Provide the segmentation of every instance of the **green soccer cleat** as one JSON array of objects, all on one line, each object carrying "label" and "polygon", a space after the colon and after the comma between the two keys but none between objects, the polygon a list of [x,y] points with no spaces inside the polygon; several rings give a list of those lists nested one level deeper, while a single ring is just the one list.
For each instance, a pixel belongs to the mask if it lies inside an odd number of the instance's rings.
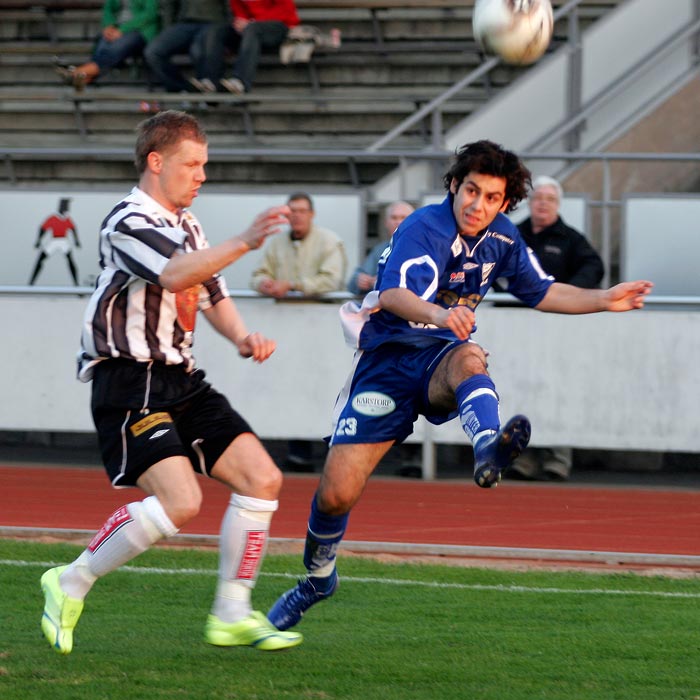
[{"label": "green soccer cleat", "polygon": [[274,651],[293,647],[298,645],[303,641],[303,637],[300,633],[277,630],[261,612],[255,611],[242,620],[232,623],[225,623],[215,616],[209,615],[205,629],[205,638],[208,643],[218,646],[251,646],[266,651]]},{"label": "green soccer cleat", "polygon": [[65,594],[60,585],[59,576],[67,567],[63,566],[50,569],[41,576],[41,587],[45,597],[45,604],[41,624],[42,631],[54,650],[62,654],[69,654],[73,647],[73,631],[81,615],[85,603],[81,600],[72,598]]}]

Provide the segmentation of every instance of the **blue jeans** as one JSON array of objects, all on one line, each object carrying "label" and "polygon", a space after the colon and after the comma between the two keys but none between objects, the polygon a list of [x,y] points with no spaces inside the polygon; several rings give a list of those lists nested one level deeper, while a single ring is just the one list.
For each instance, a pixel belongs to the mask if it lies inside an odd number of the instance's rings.
[{"label": "blue jeans", "polygon": [[206,41],[208,53],[212,58],[211,66],[213,72],[208,76],[216,86],[225,73],[224,57],[227,49],[236,52],[236,57],[233,67],[232,76],[239,79],[244,84],[246,91],[250,91],[256,74],[261,53],[274,51],[282,44],[288,33],[288,28],[283,22],[275,21],[256,21],[248,24],[241,35],[229,25],[218,25],[210,30]]},{"label": "blue jeans", "polygon": [[155,79],[163,84],[168,92],[195,91],[188,81],[184,79],[181,70],[171,61],[172,55],[189,53],[198,79],[211,77],[212,63],[216,62],[216,56],[212,56],[206,45],[206,37],[208,32],[214,25],[208,22],[182,22],[171,25],[165,29],[149,43],[144,52],[145,59],[152,72]]},{"label": "blue jeans", "polygon": [[97,42],[91,59],[99,66],[101,74],[106,72],[120,64],[126,59],[141,54],[146,45],[146,41],[142,34],[138,31],[134,30],[123,34],[120,38],[112,41],[107,41],[104,37],[100,36]]}]

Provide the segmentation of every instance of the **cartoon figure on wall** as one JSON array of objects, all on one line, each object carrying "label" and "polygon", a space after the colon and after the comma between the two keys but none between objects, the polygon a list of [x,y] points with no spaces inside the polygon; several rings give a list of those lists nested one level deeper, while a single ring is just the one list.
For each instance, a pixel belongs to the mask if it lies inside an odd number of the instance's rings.
[{"label": "cartoon figure on wall", "polygon": [[77,249],[81,247],[79,240],[76,226],[68,213],[70,206],[71,198],[61,198],[59,202],[58,211],[47,217],[40,226],[37,239],[34,247],[40,250],[29,284],[33,286],[47,257],[59,252],[65,255],[74,284],[79,287],[77,267],[72,255],[73,244]]}]

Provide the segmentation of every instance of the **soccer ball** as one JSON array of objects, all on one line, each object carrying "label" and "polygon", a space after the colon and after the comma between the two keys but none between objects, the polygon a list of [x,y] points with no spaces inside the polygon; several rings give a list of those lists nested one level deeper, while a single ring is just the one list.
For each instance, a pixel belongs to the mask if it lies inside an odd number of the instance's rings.
[{"label": "soccer ball", "polygon": [[533,63],[543,55],[549,44],[553,33],[553,13],[550,0],[475,0],[472,23],[474,36],[486,52],[497,54],[508,64],[525,65]]}]

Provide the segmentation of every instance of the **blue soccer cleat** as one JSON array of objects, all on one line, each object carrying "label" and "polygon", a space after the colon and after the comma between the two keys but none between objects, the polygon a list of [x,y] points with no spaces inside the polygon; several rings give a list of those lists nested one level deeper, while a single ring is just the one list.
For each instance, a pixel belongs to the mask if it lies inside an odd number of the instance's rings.
[{"label": "blue soccer cleat", "polygon": [[318,602],[330,597],[337,588],[339,579],[335,568],[332,575],[326,579],[311,577],[302,578],[295,587],[283,593],[269,611],[267,616],[270,622],[279,630],[286,630],[296,625],[301,619],[306,610]]},{"label": "blue soccer cleat", "polygon": [[485,488],[497,486],[501,479],[502,474],[522,452],[528,445],[531,433],[531,427],[529,419],[522,415],[516,415],[509,420],[493,437],[487,438],[480,442],[478,452],[475,452],[474,479],[478,486]]}]

